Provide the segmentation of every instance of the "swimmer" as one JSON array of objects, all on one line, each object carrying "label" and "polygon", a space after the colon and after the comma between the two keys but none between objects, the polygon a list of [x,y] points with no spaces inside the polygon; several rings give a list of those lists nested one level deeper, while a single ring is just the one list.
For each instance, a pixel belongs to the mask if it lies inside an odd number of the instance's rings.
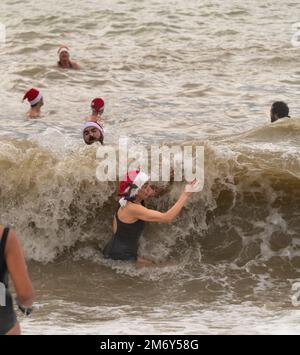
[{"label": "swimmer", "polygon": [[61,46],[58,50],[59,61],[57,63],[60,68],[67,69],[80,69],[80,66],[75,62],[70,59],[70,51],[68,47],[66,46]]},{"label": "swimmer", "polygon": [[33,287],[27,271],[27,269],[21,246],[16,235],[15,231],[7,227],[4,228],[0,226],[0,282],[3,290],[5,285],[5,306],[0,304],[0,335],[20,335],[21,333],[20,326],[17,320],[14,310],[12,296],[8,287],[8,276],[9,274],[14,284],[17,296],[16,303],[23,314],[27,316],[31,314],[34,298],[35,297]]},{"label": "swimmer", "polygon": [[119,201],[119,207],[113,219],[113,237],[104,248],[103,253],[106,259],[129,261],[135,262],[137,266],[154,266],[153,262],[138,254],[139,241],[145,226],[145,222],[168,223],[172,223],[179,214],[186,203],[193,193],[197,191],[198,182],[195,181],[187,185],[185,190],[180,196],[177,202],[165,213],[145,208],[144,201],[154,196],[155,192],[149,182],[149,177],[144,173],[138,170],[134,170],[126,174],[121,181],[119,185],[119,195],[121,198]]},{"label": "swimmer", "polygon": [[104,111],[104,104],[105,106],[103,99],[99,98],[95,98],[92,102],[91,105],[92,113],[87,120],[88,121],[84,124],[83,131],[83,138],[86,144],[89,145],[93,144],[95,142],[100,142],[103,146],[104,138],[104,128],[102,119],[102,115]]},{"label": "swimmer", "polygon": [[39,90],[32,88],[26,92],[23,98],[23,101],[27,99],[31,107],[29,111],[27,112],[27,116],[30,118],[39,118],[41,115],[41,108],[44,104],[43,96],[42,95]]},{"label": "swimmer", "polygon": [[274,122],[275,122],[280,119],[288,117],[289,118],[290,118],[289,113],[289,109],[288,105],[284,102],[278,101],[279,102],[274,102],[271,107],[270,114],[272,124]]},{"label": "swimmer", "polygon": [[105,104],[103,99],[101,98],[95,98],[91,103],[92,114],[89,116],[88,121],[99,122],[97,121],[102,121],[102,116],[104,112],[104,110]]}]

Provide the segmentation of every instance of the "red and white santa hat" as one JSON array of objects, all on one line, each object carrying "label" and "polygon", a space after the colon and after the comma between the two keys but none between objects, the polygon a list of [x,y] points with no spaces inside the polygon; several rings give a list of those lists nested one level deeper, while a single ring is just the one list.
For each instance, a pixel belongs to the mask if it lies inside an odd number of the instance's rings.
[{"label": "red and white santa hat", "polygon": [[94,127],[98,129],[101,133],[104,138],[104,134],[105,132],[103,126],[96,122],[92,121],[87,121],[89,122],[84,123],[83,128],[83,134],[84,132],[87,128]]},{"label": "red and white santa hat", "polygon": [[95,98],[91,103],[91,108],[99,114],[100,112],[103,113],[105,104],[103,99],[101,98]]},{"label": "red and white santa hat", "polygon": [[23,98],[23,101],[27,99],[29,102],[31,106],[32,106],[38,103],[43,97],[40,91],[34,88],[32,88],[26,92]]},{"label": "red and white santa hat", "polygon": [[149,176],[141,171],[139,170],[132,170],[134,171],[127,172],[122,178],[119,184],[119,196],[121,196],[121,199],[119,201],[121,207],[125,207],[130,199],[135,197],[140,189],[142,188],[145,183],[149,181]]},{"label": "red and white santa hat", "polygon": [[66,52],[70,54],[70,49],[66,46],[61,46],[58,50],[58,56],[62,55],[61,54],[61,53]]}]

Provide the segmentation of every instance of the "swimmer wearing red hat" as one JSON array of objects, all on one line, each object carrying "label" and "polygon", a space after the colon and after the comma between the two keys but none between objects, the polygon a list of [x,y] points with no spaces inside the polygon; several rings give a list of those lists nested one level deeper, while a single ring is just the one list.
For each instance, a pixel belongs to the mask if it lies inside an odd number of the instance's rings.
[{"label": "swimmer wearing red hat", "polygon": [[75,62],[70,60],[70,49],[66,46],[61,46],[58,50],[58,54],[59,58],[58,65],[60,68],[67,69],[80,69],[80,66]]},{"label": "swimmer wearing red hat", "polygon": [[103,122],[101,117],[104,111],[104,108],[105,104],[103,99],[99,98],[95,98],[91,103],[92,114],[91,115],[87,120],[88,121],[84,124],[83,131],[83,138],[86,144],[90,145],[95,142],[99,142],[103,145],[104,137],[104,129]]},{"label": "swimmer wearing red hat", "polygon": [[95,98],[91,103],[92,114],[91,115],[88,119],[88,121],[91,121],[95,122],[102,121],[102,115],[104,112],[105,104],[103,99],[101,98]]},{"label": "swimmer wearing red hat", "polygon": [[181,212],[183,208],[191,196],[195,193],[200,192],[200,182],[195,180],[187,185],[175,204],[166,212],[161,212],[146,208],[144,202],[151,197],[155,196],[155,192],[149,181],[149,176],[140,170],[134,170],[126,173],[119,183],[119,206],[115,214],[113,221],[113,236],[106,245],[103,251],[104,257],[108,259],[134,262],[138,266],[151,266],[155,264],[139,254],[139,242],[145,226],[145,222],[172,223]]},{"label": "swimmer wearing red hat", "polygon": [[26,92],[23,98],[23,101],[27,99],[31,107],[29,111],[27,112],[27,116],[30,118],[39,118],[41,115],[41,108],[44,104],[43,96],[40,91],[34,88],[32,88]]}]

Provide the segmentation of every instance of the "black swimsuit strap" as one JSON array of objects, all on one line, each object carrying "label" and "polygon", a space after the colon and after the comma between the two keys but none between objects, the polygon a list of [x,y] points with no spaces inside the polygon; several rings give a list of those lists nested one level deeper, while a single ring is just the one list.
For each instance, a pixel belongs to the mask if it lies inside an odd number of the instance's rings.
[{"label": "black swimsuit strap", "polygon": [[[127,225],[125,224],[130,224],[132,223],[126,223],[120,220],[118,214],[118,212],[120,208],[118,208],[118,209],[115,214],[115,216],[118,224],[119,223]],[[133,223],[132,224],[137,223],[135,222]]]},{"label": "black swimsuit strap", "polygon": [[[128,224],[126,223],[121,221],[118,216],[118,212],[120,208],[120,206],[119,206],[115,214],[115,215],[117,222],[123,223],[124,224]],[[144,208],[145,206],[145,205],[144,201],[145,200],[141,201],[141,204]],[[135,223],[139,221],[138,219],[136,222],[133,223]]]},{"label": "black swimsuit strap", "polygon": [[115,216],[117,221],[120,221],[118,216],[118,212],[120,208],[120,205],[115,213]]}]

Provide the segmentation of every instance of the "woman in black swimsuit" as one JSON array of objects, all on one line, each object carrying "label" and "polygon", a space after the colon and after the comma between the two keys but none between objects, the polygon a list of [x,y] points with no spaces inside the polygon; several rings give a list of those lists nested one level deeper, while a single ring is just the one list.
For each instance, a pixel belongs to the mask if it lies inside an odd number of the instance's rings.
[{"label": "woman in black swimsuit", "polygon": [[[8,227],[4,228],[0,226],[0,292],[2,292],[0,296],[0,335],[20,335],[20,327],[17,321],[15,312],[14,311],[12,297],[9,291],[8,284],[8,275],[9,273],[14,284],[17,295],[17,304],[19,308],[25,315],[30,315],[34,297],[34,292],[27,270],[22,250],[14,231],[10,231]],[[4,305],[2,302],[4,299]]]},{"label": "woman in black swimsuit", "polygon": [[132,261],[136,262],[140,266],[146,266],[153,265],[152,262],[138,255],[138,251],[139,241],[143,231],[146,222],[171,223],[178,216],[189,197],[193,194],[192,187],[196,181],[188,185],[191,192],[184,191],[180,196],[178,200],[173,207],[164,213],[148,209],[144,205],[144,201],[148,198],[154,195],[154,191],[148,182],[148,176],[139,170],[136,170],[126,174],[126,177],[120,182],[119,191],[121,198],[119,202],[119,207],[115,215],[113,222],[113,231],[114,235],[104,249],[104,257],[115,260]]}]

